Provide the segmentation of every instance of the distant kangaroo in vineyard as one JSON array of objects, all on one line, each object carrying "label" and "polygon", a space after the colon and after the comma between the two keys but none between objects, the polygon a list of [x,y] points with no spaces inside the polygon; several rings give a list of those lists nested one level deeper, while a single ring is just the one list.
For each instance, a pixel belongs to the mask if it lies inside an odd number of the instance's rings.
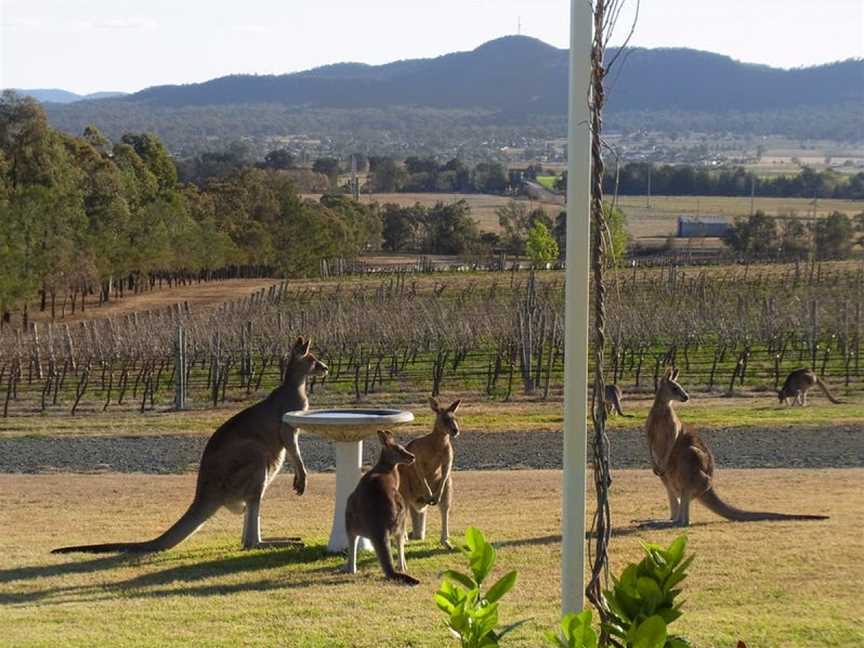
[{"label": "distant kangaroo in vineyard", "polygon": [[449,514],[453,496],[452,475],[454,452],[451,440],[461,433],[455,414],[461,404],[461,400],[454,401],[448,408],[441,408],[435,398],[429,398],[430,407],[436,416],[432,432],[417,438],[406,444],[406,448],[416,456],[416,462],[410,466],[400,466],[400,492],[408,505],[412,520],[412,530],[409,538],[421,540],[425,538],[427,506],[438,504],[441,514],[440,543],[446,547],[452,549],[449,539]]},{"label": "distant kangaroo in vineyard", "polygon": [[823,381],[817,376],[815,372],[808,368],[800,368],[791,372],[786,379],[781,390],[778,390],[778,398],[781,403],[786,404],[793,398],[792,404],[798,403],[801,407],[806,406],[807,402],[807,392],[815,386],[818,385],[832,403],[842,405],[843,401],[837,399],[832,395]]},{"label": "distant kangaroo in vineyard", "polygon": [[[400,480],[399,465],[414,464],[415,456],[396,442],[391,432],[379,430],[378,435],[383,448],[375,466],[362,476],[356,488],[347,501],[345,517],[348,540],[348,560],[344,570],[348,573],[356,573],[358,542],[361,536],[369,539],[373,546],[384,573],[388,579],[411,585],[417,585],[420,581],[405,573],[405,503],[399,491]],[[393,535],[397,539],[398,555],[401,572],[394,569],[390,543]]]},{"label": "distant kangaroo in vineyard", "polygon": [[623,394],[619,386],[615,384],[609,384],[605,386],[605,397],[604,399],[607,415],[611,415],[613,408],[620,415],[626,417],[631,417],[634,415],[626,414],[624,413],[622,407]]},{"label": "distant kangaroo in vineyard", "polygon": [[115,552],[141,553],[168,550],[195,533],[222,505],[235,513],[245,513],[242,540],[245,549],[303,544],[299,540],[277,541],[262,541],[260,529],[260,502],[268,485],[278,473],[287,453],[293,462],[294,472],[293,488],[299,496],[305,492],[307,474],[298,446],[298,429],[283,424],[281,418],[286,411],[308,409],[305,385],[308,376],[325,376],[329,369],[309,352],[310,341],[299,337],[294,344],[282,382],[267,398],[234,415],[211,436],[203,452],[193,501],[181,518],[161,536],[147,542],[113,543],[56,548],[52,553],[84,552],[94,553]]},{"label": "distant kangaroo in vineyard", "polygon": [[666,488],[669,500],[671,520],[646,522],[642,526],[689,526],[689,503],[695,498],[714,513],[733,521],[782,520],[808,520],[827,519],[827,516],[744,511],[728,504],[719,498],[713,487],[714,459],[710,450],[696,432],[684,428],[672,406],[672,401],[687,402],[690,397],[677,381],[678,369],[667,369],[659,384],[646,424],[646,433],[654,472],[658,475]]}]

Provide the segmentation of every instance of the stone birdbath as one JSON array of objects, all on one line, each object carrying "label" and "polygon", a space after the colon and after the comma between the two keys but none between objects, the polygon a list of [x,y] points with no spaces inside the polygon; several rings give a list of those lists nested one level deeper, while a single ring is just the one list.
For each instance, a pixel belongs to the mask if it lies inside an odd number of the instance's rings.
[{"label": "stone birdbath", "polygon": [[[283,423],[331,441],[334,447],[336,464],[336,490],[333,523],[327,549],[331,553],[339,553],[347,549],[348,541],[345,526],[345,511],[348,497],[356,487],[362,474],[362,444],[364,439],[374,436],[378,430],[388,429],[414,421],[414,415],[408,411],[389,409],[330,409],[320,410],[291,411],[283,414]],[[361,538],[360,548],[371,549],[371,544]]]}]

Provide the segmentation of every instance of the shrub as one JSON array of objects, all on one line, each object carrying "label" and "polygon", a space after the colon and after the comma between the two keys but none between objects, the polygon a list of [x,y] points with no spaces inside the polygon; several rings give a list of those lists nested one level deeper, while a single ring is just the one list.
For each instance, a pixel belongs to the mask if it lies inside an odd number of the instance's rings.
[{"label": "shrub", "polygon": [[468,560],[471,575],[448,569],[442,575],[444,580],[435,596],[436,605],[448,616],[447,624],[453,635],[460,640],[462,648],[493,648],[499,646],[499,640],[525,621],[518,622],[496,630],[498,623],[498,602],[515,584],[517,576],[516,570],[507,573],[488,589],[484,594],[481,589],[482,584],[491,572],[496,560],[496,551],[477,528],[467,528],[464,544],[460,548]]}]

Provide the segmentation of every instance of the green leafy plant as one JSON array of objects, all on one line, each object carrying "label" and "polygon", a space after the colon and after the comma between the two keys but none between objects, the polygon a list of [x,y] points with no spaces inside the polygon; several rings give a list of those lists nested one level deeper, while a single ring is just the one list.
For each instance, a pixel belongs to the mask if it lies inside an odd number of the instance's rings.
[{"label": "green leafy plant", "polygon": [[691,645],[684,638],[668,634],[667,626],[681,616],[681,602],[675,602],[681,590],[676,588],[686,577],[686,571],[695,556],[684,557],[687,541],[686,536],[682,535],[675,539],[667,549],[655,544],[643,544],[646,555],[638,564],[629,564],[618,578],[613,577],[614,588],[605,592],[605,599],[611,613],[611,619],[602,626],[609,636],[610,644],[620,648],[685,648]]},{"label": "green leafy plant", "polygon": [[598,642],[597,635],[591,626],[592,614],[590,609],[585,609],[578,613],[569,613],[564,616],[560,624],[560,633],[548,631],[546,637],[550,644],[559,648],[596,648]]},{"label": "green leafy plant", "polygon": [[486,648],[499,646],[499,640],[507,634],[525,622],[521,621],[498,629],[498,601],[516,584],[517,571],[508,572],[483,593],[481,586],[493,569],[496,559],[495,549],[485,539],[481,531],[470,526],[466,531],[464,543],[460,548],[468,560],[471,575],[453,570],[445,570],[439,591],[435,595],[436,604],[448,617],[447,624],[454,637],[460,640],[462,648]]}]

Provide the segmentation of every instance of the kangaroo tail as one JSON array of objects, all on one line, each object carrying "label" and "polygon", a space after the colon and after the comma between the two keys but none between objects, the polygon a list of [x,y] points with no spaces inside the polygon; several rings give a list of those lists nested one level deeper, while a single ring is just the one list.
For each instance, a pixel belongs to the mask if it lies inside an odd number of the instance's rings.
[{"label": "kangaroo tail", "polygon": [[837,399],[832,395],[827,386],[821,379],[817,377],[817,383],[826,396],[832,403],[837,404],[843,404],[843,401]]},{"label": "kangaroo tail", "polygon": [[88,553],[146,553],[162,551],[172,548],[196,532],[219,508],[218,504],[195,500],[179,520],[160,536],[152,540],[144,542],[122,543],[110,543],[62,547],[51,551],[55,554],[79,552]]},{"label": "kangaroo tail", "polygon": [[788,514],[769,512],[746,511],[735,507],[724,502],[716,493],[713,488],[710,488],[698,498],[700,502],[713,512],[729,520],[736,521],[792,520],[821,520],[828,519],[828,516],[818,515]]},{"label": "kangaroo tail", "polygon": [[421,582],[410,575],[397,571],[394,566],[388,540],[386,537],[376,537],[370,539],[385,575],[388,579],[409,585],[417,585]]}]

